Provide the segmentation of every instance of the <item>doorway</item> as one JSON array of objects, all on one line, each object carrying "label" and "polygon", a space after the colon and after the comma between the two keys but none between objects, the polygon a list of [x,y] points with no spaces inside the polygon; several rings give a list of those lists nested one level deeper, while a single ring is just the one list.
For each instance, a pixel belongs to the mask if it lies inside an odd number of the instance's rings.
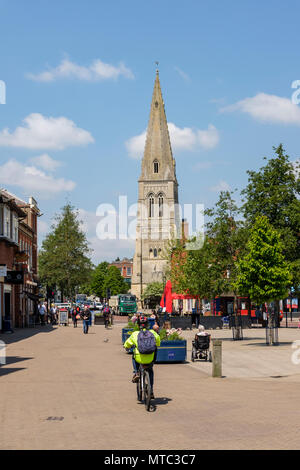
[{"label": "doorway", "polygon": [[7,320],[9,320],[11,315],[11,293],[5,292],[4,295],[4,318]]}]

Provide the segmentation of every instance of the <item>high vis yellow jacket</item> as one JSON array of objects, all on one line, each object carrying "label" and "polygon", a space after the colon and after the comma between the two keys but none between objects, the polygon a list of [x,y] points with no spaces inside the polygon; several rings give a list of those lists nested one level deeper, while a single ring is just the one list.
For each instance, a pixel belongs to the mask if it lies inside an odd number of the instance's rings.
[{"label": "high vis yellow jacket", "polygon": [[[141,354],[138,350],[138,337],[139,331],[134,331],[126,341],[124,344],[124,348],[129,349],[133,347],[135,347],[133,354],[136,361],[137,362],[141,364],[150,364],[154,359],[154,353],[148,354]],[[160,346],[160,337],[153,329],[149,330],[154,336],[156,341],[156,347]]]}]

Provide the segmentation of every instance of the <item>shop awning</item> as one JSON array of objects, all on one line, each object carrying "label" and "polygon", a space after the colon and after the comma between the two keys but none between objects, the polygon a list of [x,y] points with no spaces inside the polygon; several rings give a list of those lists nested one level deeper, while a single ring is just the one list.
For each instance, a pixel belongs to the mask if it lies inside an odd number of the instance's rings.
[{"label": "shop awning", "polygon": [[37,295],[29,292],[24,292],[26,296],[27,295],[28,298],[34,301],[39,301],[40,299],[41,298]]}]

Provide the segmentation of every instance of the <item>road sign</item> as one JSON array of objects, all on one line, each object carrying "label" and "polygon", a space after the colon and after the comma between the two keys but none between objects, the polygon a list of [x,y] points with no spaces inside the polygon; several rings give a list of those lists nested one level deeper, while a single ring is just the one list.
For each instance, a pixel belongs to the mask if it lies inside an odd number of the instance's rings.
[{"label": "road sign", "polygon": [[62,325],[68,325],[68,311],[66,310],[59,310],[59,324]]}]

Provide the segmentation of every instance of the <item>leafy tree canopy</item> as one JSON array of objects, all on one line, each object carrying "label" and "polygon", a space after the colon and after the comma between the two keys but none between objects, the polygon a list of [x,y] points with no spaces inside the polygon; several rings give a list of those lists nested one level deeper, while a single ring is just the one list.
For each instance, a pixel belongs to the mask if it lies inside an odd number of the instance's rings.
[{"label": "leafy tree canopy", "polygon": [[151,282],[153,283],[149,283],[146,288],[143,292],[142,296],[142,300],[155,297],[161,297],[164,291],[164,284],[160,282]]},{"label": "leafy tree canopy", "polygon": [[289,157],[284,150],[281,143],[276,149],[274,146],[275,156],[269,159],[266,165],[262,167],[259,171],[248,171],[249,178],[247,187],[242,192],[244,199],[243,211],[246,222],[249,228],[253,224],[258,216],[262,215],[266,216],[273,227],[279,231],[283,244],[283,253],[286,259],[290,262],[292,275],[291,284],[295,290],[299,290],[300,286],[300,201],[300,190],[299,165],[290,161]]},{"label": "leafy tree canopy", "polygon": [[125,293],[127,293],[129,287],[128,285],[122,276],[119,269],[118,268],[114,266],[109,266],[104,281],[103,285],[105,294],[104,297],[106,296],[106,289],[110,287],[111,295],[115,295]]},{"label": "leafy tree canopy", "polygon": [[89,257],[90,251],[86,237],[80,227],[80,222],[78,219],[78,212],[68,203],[62,209],[60,214],[55,217],[55,221],[51,228],[51,232],[48,234],[43,242],[39,255],[39,275],[42,283],[51,287],[58,286],[63,293],[68,296],[74,296],[76,288],[80,285],[89,280],[92,264]]},{"label": "leafy tree canopy", "polygon": [[95,268],[92,274],[89,289],[93,295],[102,298],[106,297],[105,286],[104,282],[108,272],[109,263],[107,262],[102,262]]},{"label": "leafy tree canopy", "polygon": [[237,274],[235,282],[235,289],[242,295],[250,295],[251,299],[259,303],[269,302],[285,298],[288,294],[288,288],[291,278],[288,265],[283,254],[283,245],[280,239],[280,235],[272,226],[269,222],[267,216],[258,216],[250,230],[250,236],[246,248],[246,254],[237,263]]}]

